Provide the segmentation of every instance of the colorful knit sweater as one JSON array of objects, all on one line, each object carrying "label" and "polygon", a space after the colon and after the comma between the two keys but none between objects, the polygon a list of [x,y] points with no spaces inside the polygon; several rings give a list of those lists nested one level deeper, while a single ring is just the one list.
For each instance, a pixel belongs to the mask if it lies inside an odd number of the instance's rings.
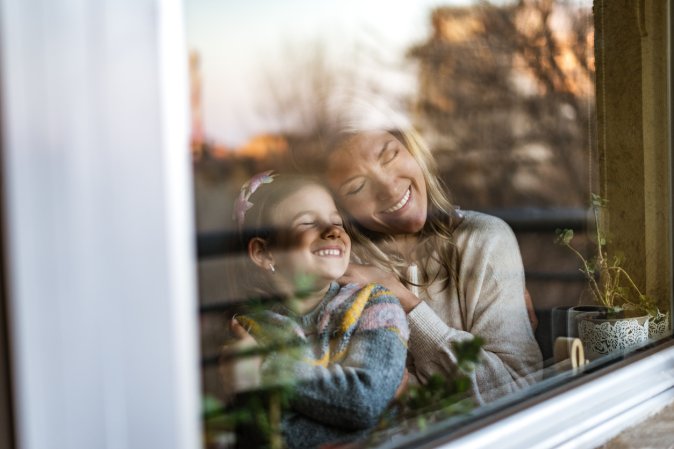
[{"label": "colorful knit sweater", "polygon": [[397,299],[385,288],[376,284],[361,285],[351,284],[341,287],[333,282],[321,303],[306,315],[298,316],[282,306],[238,318],[250,331],[260,344],[280,342],[279,335],[284,334],[289,349],[275,352],[267,357],[262,368],[263,381],[271,383],[284,382],[291,378],[295,384],[290,406],[283,418],[283,432],[286,444],[290,448],[312,448],[327,442],[358,437],[376,424],[381,414],[393,397],[403,375],[409,332],[405,315]]}]

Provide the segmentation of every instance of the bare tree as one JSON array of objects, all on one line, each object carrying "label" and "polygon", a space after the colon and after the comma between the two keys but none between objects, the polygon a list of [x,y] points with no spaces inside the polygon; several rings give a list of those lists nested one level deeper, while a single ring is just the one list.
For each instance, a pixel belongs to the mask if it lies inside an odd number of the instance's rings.
[{"label": "bare tree", "polygon": [[509,6],[495,6],[485,3],[476,7],[435,9],[432,14],[432,34],[426,42],[411,49],[409,55],[420,63],[420,87],[417,104],[419,123],[438,154],[445,177],[459,198],[474,207],[503,207],[517,205],[580,205],[587,202],[589,186],[589,158],[593,155],[594,79],[591,10],[549,0],[523,1]]}]

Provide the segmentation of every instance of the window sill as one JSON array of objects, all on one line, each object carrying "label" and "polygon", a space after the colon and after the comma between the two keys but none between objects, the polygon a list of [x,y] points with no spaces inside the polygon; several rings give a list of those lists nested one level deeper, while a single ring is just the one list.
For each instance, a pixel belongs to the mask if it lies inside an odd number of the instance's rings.
[{"label": "window sill", "polygon": [[669,338],[656,343],[652,347],[625,356],[623,360],[598,369],[592,369],[556,388],[541,392],[517,404],[492,413],[483,419],[477,420],[448,435],[446,429],[430,429],[422,441],[418,439],[396,447],[438,447],[450,449],[467,448],[473,449],[498,447],[504,449],[537,448],[584,448],[593,449],[609,440],[625,429],[644,419],[674,400],[674,340]]}]

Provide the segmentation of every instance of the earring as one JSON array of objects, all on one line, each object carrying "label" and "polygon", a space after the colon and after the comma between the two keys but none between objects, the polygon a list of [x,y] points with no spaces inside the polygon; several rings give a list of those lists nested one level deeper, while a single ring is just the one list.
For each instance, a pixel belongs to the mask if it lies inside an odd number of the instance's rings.
[{"label": "earring", "polygon": [[270,263],[269,268],[270,266],[270,271],[273,273],[275,273],[275,269],[274,265]]}]

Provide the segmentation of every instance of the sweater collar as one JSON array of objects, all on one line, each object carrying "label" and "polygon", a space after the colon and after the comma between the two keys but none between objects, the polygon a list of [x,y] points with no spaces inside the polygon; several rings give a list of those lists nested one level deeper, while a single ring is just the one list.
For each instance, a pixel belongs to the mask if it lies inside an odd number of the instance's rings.
[{"label": "sweater collar", "polygon": [[282,314],[293,319],[306,329],[314,326],[318,318],[327,305],[336,295],[340,291],[340,286],[336,281],[332,281],[330,284],[326,293],[319,303],[311,310],[303,315],[294,312],[287,307],[281,304],[277,304],[274,308],[274,312]]}]

